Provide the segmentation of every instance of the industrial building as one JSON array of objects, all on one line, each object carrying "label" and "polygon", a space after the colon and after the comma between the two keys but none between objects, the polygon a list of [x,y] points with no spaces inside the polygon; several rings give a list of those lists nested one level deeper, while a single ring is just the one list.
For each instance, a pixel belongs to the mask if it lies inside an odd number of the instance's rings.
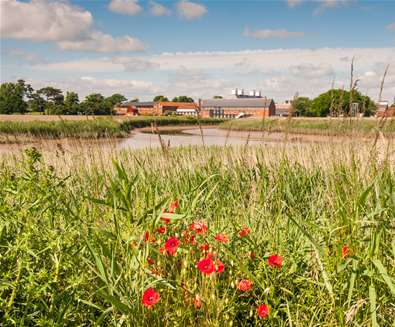
[{"label": "industrial building", "polygon": [[197,116],[198,114],[198,107],[196,103],[184,102],[179,102],[161,101],[155,102],[125,102],[119,105],[114,108],[116,113],[120,115],[151,115],[158,116],[174,114],[180,115]]},{"label": "industrial building", "polygon": [[267,117],[275,115],[275,111],[276,107],[273,99],[262,97],[261,92],[256,90],[246,91],[243,89],[234,89],[232,92],[232,98],[226,99],[207,99],[199,100],[200,116],[202,117],[225,118],[257,117]]}]

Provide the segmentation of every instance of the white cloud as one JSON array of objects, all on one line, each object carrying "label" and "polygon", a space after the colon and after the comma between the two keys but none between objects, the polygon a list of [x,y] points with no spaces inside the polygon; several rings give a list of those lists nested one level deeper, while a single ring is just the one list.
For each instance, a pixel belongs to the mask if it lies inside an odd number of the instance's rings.
[{"label": "white cloud", "polygon": [[[70,74],[83,74],[92,76],[103,73],[120,74],[128,69],[138,72],[140,79],[146,71],[150,71],[149,75],[157,90],[168,95],[172,92],[191,94],[195,97],[206,97],[213,93],[219,93],[226,96],[233,87],[255,88],[261,88],[264,93],[277,100],[288,99],[298,90],[301,95],[314,96],[330,88],[333,78],[336,77],[336,86],[349,85],[350,63],[351,58],[355,55],[355,77],[361,79],[359,86],[363,92],[369,91],[370,96],[377,98],[379,85],[386,64],[391,64],[384,91],[384,97],[391,98],[395,95],[395,67],[395,48],[320,48],[318,49],[293,49],[226,51],[165,53],[155,55],[112,57],[106,57],[95,59],[85,59],[37,65],[33,66],[38,74],[56,74],[66,72]],[[162,76],[169,76],[169,80],[164,82]]]},{"label": "white cloud", "polygon": [[254,31],[250,31],[247,27],[244,32],[244,36],[254,38],[260,39],[265,38],[289,38],[300,37],[304,36],[304,32],[292,32],[285,29],[263,29]]},{"label": "white cloud", "polygon": [[140,51],[145,50],[147,47],[143,42],[138,39],[128,36],[116,37],[100,32],[93,32],[88,36],[82,40],[64,41],[58,42],[58,46],[62,49],[66,50],[85,51],[91,51],[104,53],[115,52]]},{"label": "white cloud", "polygon": [[79,38],[84,35],[91,26],[94,21],[90,12],[64,2],[58,1],[51,2],[46,0],[33,0],[30,2],[19,2],[15,0],[0,0],[2,15],[1,14],[0,32],[2,37],[31,40],[36,41],[59,41]]},{"label": "white cloud", "polygon": [[386,26],[387,29],[390,30],[395,30],[395,22],[393,23],[392,23]]},{"label": "white cloud", "polygon": [[305,1],[303,0],[288,0],[287,3],[288,1],[288,6],[291,7],[291,8],[301,4]]},{"label": "white cloud", "polygon": [[192,20],[197,19],[201,17],[207,13],[207,9],[204,5],[185,0],[181,1],[177,4],[177,10],[179,15],[183,18],[188,20]]},{"label": "white cloud", "polygon": [[319,0],[320,6],[314,10],[313,14],[315,15],[319,15],[323,13],[328,9],[333,9],[337,8],[346,7],[356,1],[354,0]]},{"label": "white cloud", "polygon": [[163,5],[153,1],[150,1],[150,11],[152,15],[157,16],[167,16],[171,15],[171,11]]},{"label": "white cloud", "polygon": [[130,15],[135,16],[133,15],[137,15],[142,11],[142,7],[138,4],[138,0],[111,0],[111,1],[108,7],[111,11],[121,14]]},{"label": "white cloud", "polygon": [[62,50],[103,52],[138,51],[144,50],[148,47],[140,40],[129,36],[114,37],[108,34],[98,31],[93,28],[93,19],[91,13],[78,7],[72,5],[65,1],[33,0],[30,2],[20,2],[16,0],[0,0],[2,13],[3,13],[0,28],[0,33],[2,37],[29,40],[39,42],[54,41]]}]

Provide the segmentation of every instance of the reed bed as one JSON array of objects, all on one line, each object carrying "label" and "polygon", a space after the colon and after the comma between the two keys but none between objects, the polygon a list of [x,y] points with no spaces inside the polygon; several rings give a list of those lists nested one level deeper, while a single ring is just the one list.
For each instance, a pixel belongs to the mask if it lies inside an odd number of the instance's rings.
[{"label": "reed bed", "polygon": [[72,147],[40,152],[31,147],[23,153],[2,156],[0,163],[0,324],[5,326],[24,325],[197,326],[341,326],[393,326],[395,314],[395,224],[395,202],[394,145],[380,138],[375,145],[351,141],[343,144],[282,144],[262,146],[191,147],[159,150],[117,151],[110,147],[105,150],[94,147],[82,151]]}]

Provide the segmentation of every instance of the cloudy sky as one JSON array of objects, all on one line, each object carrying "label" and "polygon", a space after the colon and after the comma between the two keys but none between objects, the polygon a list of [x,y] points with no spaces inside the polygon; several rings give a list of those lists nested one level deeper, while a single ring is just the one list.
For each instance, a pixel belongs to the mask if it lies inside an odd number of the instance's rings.
[{"label": "cloudy sky", "polygon": [[152,99],[153,95],[164,94],[170,97],[185,94],[197,99],[216,95],[229,96],[232,88],[258,89],[279,102],[293,97],[297,91],[300,95],[315,96],[332,86],[349,88],[350,63],[355,57],[355,73],[361,91],[377,100],[380,82],[386,66],[390,65],[384,90],[384,98],[393,100],[395,92],[395,1],[331,0],[279,0],[275,1],[221,0],[216,1],[184,0],[177,1],[107,0],[1,0],[1,81],[14,81],[20,78],[27,80],[36,88],[51,85],[67,90],[77,91],[81,98],[90,93],[99,92],[105,95],[122,92],[127,98]]}]

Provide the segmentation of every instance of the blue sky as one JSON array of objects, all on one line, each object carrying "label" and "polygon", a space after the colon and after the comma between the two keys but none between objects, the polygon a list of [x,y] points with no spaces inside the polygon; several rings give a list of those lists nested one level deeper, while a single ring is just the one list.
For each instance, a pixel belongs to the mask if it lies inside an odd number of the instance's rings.
[{"label": "blue sky", "polygon": [[130,98],[150,99],[156,94],[176,95],[183,94],[204,98],[218,94],[228,96],[232,88],[238,87],[260,89],[266,95],[280,101],[290,98],[297,92],[302,95],[315,96],[329,88],[332,83],[337,87],[347,87],[351,58],[355,57],[356,74],[360,81],[359,86],[361,91],[377,99],[380,80],[386,65],[390,64],[384,95],[387,99],[394,99],[395,90],[395,1],[330,0],[226,1],[157,1],[111,0],[90,1],[84,0],[31,0],[27,1],[1,0],[1,81],[8,81],[23,77],[35,87],[54,85],[65,90],[76,90],[81,97],[97,91],[106,95],[119,92]]}]

